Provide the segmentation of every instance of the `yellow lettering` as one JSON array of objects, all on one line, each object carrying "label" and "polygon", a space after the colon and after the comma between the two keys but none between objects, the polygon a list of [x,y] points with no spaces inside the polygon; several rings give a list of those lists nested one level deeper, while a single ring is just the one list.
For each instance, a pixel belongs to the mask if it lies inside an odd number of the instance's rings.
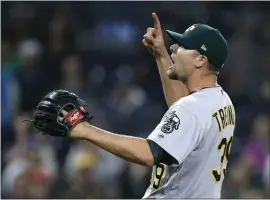
[{"label": "yellow lettering", "polygon": [[[235,114],[234,109],[232,105],[228,105],[224,107],[215,112],[215,113],[211,116],[215,118],[218,124],[219,130],[219,132],[223,129],[230,125],[234,126],[235,124]],[[221,125],[222,122],[222,127]]]},{"label": "yellow lettering", "polygon": [[225,128],[228,124],[228,123],[227,116],[228,118],[227,110],[227,106],[225,106],[224,109],[224,126]]},{"label": "yellow lettering", "polygon": [[221,127],[218,117],[217,118],[218,113],[216,112],[211,116],[215,117],[215,118],[217,122],[219,127],[219,131],[221,131]]},{"label": "yellow lettering", "polygon": [[219,109],[218,111],[219,111],[220,118],[221,118],[223,130],[225,128],[224,117],[224,113],[223,109]]}]

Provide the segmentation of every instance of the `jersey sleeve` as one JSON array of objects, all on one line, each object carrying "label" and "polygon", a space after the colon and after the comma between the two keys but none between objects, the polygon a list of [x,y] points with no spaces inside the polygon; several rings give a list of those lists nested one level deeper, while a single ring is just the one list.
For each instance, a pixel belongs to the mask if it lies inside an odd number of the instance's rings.
[{"label": "jersey sleeve", "polygon": [[162,148],[177,160],[180,165],[190,153],[198,147],[203,138],[203,133],[202,128],[198,120],[194,114],[182,106],[180,104],[169,109],[153,132],[149,135],[147,139],[151,140],[158,144]]}]

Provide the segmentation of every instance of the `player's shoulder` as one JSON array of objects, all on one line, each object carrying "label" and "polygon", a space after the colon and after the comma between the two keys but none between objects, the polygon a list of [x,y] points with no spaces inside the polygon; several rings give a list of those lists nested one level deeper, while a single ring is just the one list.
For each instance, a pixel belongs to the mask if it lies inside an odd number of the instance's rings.
[{"label": "player's shoulder", "polygon": [[180,112],[180,111],[182,112],[184,111],[193,115],[197,115],[198,111],[200,106],[198,104],[202,103],[201,102],[201,97],[198,97],[197,93],[196,95],[192,94],[194,95],[190,95],[183,97],[177,101],[175,103],[171,105],[170,110],[174,110]]},{"label": "player's shoulder", "polygon": [[219,103],[221,98],[226,98],[229,102],[230,100],[230,99],[228,95],[222,88],[223,87],[218,87],[214,88],[207,88],[190,94],[180,99],[171,106],[177,107],[178,105],[187,109],[196,115],[197,114],[201,115],[202,113],[203,115],[202,110],[204,110],[205,115],[208,109],[209,113],[215,105]]},{"label": "player's shoulder", "polygon": [[204,89],[206,90],[200,90],[190,94],[182,98],[175,102],[174,106],[187,106],[189,107],[193,105],[197,105],[201,103],[202,104],[205,102],[203,101],[207,101],[214,97],[215,93],[212,93],[214,92],[208,89]]}]

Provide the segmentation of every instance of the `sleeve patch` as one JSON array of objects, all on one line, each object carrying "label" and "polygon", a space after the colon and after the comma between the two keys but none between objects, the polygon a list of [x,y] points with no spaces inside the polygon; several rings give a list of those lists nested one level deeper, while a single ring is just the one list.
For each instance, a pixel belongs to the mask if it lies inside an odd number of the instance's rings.
[{"label": "sleeve patch", "polygon": [[161,128],[161,131],[164,133],[169,134],[173,132],[174,130],[178,130],[180,124],[180,120],[178,116],[174,113],[176,113],[176,111],[171,111],[173,112],[170,112],[164,117],[163,122],[164,123]]}]

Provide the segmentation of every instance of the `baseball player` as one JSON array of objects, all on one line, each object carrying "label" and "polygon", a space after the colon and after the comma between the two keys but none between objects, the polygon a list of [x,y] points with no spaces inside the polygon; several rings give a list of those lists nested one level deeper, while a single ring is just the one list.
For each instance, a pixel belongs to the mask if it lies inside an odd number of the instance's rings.
[{"label": "baseball player", "polygon": [[143,43],[155,57],[159,70],[167,103],[169,108],[153,132],[146,139],[121,135],[109,132],[91,125],[91,116],[85,109],[86,103],[75,94],[64,90],[57,90],[50,93],[40,102],[35,111],[33,121],[37,129],[46,134],[54,136],[65,136],[87,140],[107,151],[128,161],[146,166],[153,167],[153,171],[150,185],[143,198],[220,198],[222,182],[226,173],[226,167],[232,141],[235,124],[235,111],[229,96],[217,83],[217,75],[219,70],[224,64],[228,50],[227,42],[218,30],[203,24],[194,24],[181,34],[167,30],[168,35],[176,42],[170,47],[171,58],[165,48],[161,27],[157,15],[153,12],[154,28],[149,28],[144,36]]}]

